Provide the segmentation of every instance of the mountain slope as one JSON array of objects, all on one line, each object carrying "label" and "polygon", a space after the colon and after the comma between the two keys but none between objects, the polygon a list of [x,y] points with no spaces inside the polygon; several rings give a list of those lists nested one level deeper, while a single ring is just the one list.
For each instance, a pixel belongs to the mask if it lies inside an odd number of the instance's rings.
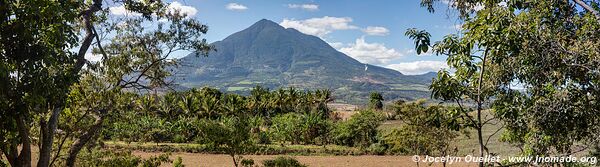
[{"label": "mountain slope", "polygon": [[406,76],[397,71],[372,65],[366,65],[334,49],[318,37],[307,35],[290,28],[286,29],[271,21],[263,19],[248,28],[233,34],[222,40],[212,43],[218,51],[209,53],[208,57],[199,56],[195,54],[191,54],[181,59],[183,66],[178,69],[178,83],[186,87],[193,87],[212,86],[228,91],[244,92],[257,85],[265,86],[270,88],[285,87],[291,86],[303,89],[332,89],[338,101],[355,103],[365,100],[369,91],[381,91],[387,98],[404,98],[413,99],[427,96],[426,86],[431,79],[430,75],[416,76]]}]

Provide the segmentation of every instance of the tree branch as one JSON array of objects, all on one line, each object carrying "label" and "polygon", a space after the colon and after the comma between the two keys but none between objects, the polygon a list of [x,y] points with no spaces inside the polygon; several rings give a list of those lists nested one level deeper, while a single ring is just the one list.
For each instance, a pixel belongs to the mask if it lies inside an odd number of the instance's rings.
[{"label": "tree branch", "polygon": [[600,13],[590,6],[581,0],[573,0],[575,3],[579,5],[583,8],[589,12],[592,12],[590,13],[594,14],[598,21],[600,21]]},{"label": "tree branch", "polygon": [[86,10],[83,11],[80,15],[82,16],[84,28],[86,34],[80,47],[77,55],[77,59],[73,70],[73,74],[77,74],[85,64],[86,60],[85,55],[91,44],[95,35],[93,31],[92,20],[91,20],[94,13],[101,10],[102,8],[102,0],[93,0],[93,4]]}]

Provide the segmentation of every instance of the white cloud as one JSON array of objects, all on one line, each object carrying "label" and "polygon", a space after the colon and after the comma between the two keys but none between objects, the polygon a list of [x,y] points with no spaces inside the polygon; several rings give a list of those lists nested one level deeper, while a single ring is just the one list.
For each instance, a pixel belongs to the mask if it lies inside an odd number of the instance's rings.
[{"label": "white cloud", "polygon": [[344,45],[344,43],[340,42],[328,42],[329,45],[336,49],[341,49]]},{"label": "white cloud", "polygon": [[[187,6],[180,3],[181,2],[174,1],[167,6],[167,11],[171,13],[171,12],[178,11],[181,13],[179,14],[184,14],[188,17],[192,17],[197,14],[197,10],[195,7],[191,6]],[[109,7],[109,9],[110,13],[114,15],[125,16],[141,16],[141,14],[139,13],[127,10],[122,4],[121,6]]]},{"label": "white cloud", "polygon": [[462,24],[456,24],[451,26],[450,26],[447,28],[459,31],[462,30]]},{"label": "white cloud", "polygon": [[97,62],[101,60],[102,59],[102,55],[96,54],[90,53],[92,52],[87,52],[84,56],[85,59],[91,62]]},{"label": "white cloud", "polygon": [[478,11],[479,11],[485,8],[485,5],[484,5],[480,3],[479,3],[473,7],[473,10]]},{"label": "white cloud", "polygon": [[230,10],[241,11],[249,9],[245,6],[241,4],[235,3],[230,3],[226,5],[226,9]]},{"label": "white cloud", "polygon": [[393,69],[399,71],[404,74],[409,75],[415,75],[424,74],[428,72],[436,72],[440,70],[441,69],[448,69],[446,62],[442,61],[416,61],[414,62],[405,62],[396,64],[392,64],[385,66],[388,68]]},{"label": "white cloud", "polygon": [[[486,6],[481,3],[477,3],[475,4],[470,4],[472,10],[477,11],[479,11],[485,8],[485,7]],[[454,8],[456,7],[456,1],[452,0],[454,1],[446,0],[442,0],[441,2]],[[500,6],[502,2],[500,2],[499,4]]]},{"label": "white cloud", "polygon": [[190,6],[186,6],[180,3],[175,1],[175,2],[170,3],[168,6],[168,12],[180,11],[180,14],[184,14],[188,17],[192,17],[196,15],[197,11],[198,10],[194,7]]},{"label": "white cloud", "polygon": [[349,24],[352,22],[352,18],[346,17],[335,17],[325,16],[321,18],[312,18],[304,20],[287,19],[287,18],[282,21],[280,25],[286,28],[294,28],[303,33],[310,35],[314,35],[322,38],[326,35],[330,33],[335,30],[340,30],[359,29],[355,26]]},{"label": "white cloud", "polygon": [[369,35],[380,36],[385,36],[389,34],[389,30],[388,29],[384,27],[374,26],[368,26],[368,27],[362,30],[364,32]]},{"label": "white cloud", "polygon": [[340,48],[339,51],[348,55],[359,61],[364,63],[375,64],[388,64],[391,60],[399,58],[403,56],[403,54],[399,52],[394,49],[387,48],[384,44],[380,43],[369,43],[365,42],[364,37],[356,39],[355,43],[351,44],[347,47]]},{"label": "white cloud", "polygon": [[288,4],[288,8],[297,9],[297,8],[309,11],[314,11],[318,10],[319,6],[315,4]]},{"label": "white cloud", "polygon": [[122,4],[121,6],[109,7],[109,9],[110,13],[114,15],[131,16],[141,16],[141,14],[139,13],[130,11],[126,9],[125,8]]}]

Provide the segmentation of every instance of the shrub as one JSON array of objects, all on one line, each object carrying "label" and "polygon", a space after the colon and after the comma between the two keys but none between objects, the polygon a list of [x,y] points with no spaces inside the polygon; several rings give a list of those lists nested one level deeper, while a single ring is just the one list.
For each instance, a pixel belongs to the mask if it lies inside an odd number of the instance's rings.
[{"label": "shrub", "polygon": [[306,114],[290,113],[284,114],[273,118],[273,124],[271,128],[273,135],[276,140],[284,142],[287,141],[292,142],[292,144],[298,144],[301,142],[305,144],[314,144],[318,142],[316,141],[321,141],[322,145],[327,139],[327,135],[329,132],[331,125],[329,120],[318,113],[311,112]]},{"label": "shrub", "polygon": [[264,160],[263,163],[264,167],[306,167],[306,165],[302,164],[298,161],[295,159],[291,157],[278,157],[272,160]]},{"label": "shrub", "polygon": [[254,160],[250,159],[244,159],[246,158],[242,159],[241,163],[242,167],[250,167],[254,166],[255,163]]},{"label": "shrub", "polygon": [[356,146],[360,147],[365,148],[369,146],[377,141],[377,129],[383,122],[385,118],[382,114],[369,110],[365,110],[358,113],[352,116],[349,120],[342,122],[338,123],[333,131],[333,137],[334,141],[337,144],[349,146]]},{"label": "shrub", "polygon": [[183,165],[182,160],[182,158],[181,157],[177,157],[177,158],[173,163],[173,167],[185,167],[185,165]]},{"label": "shrub", "polygon": [[169,158],[169,154],[162,154],[158,156],[153,156],[148,159],[144,160],[142,160],[142,167],[157,167],[161,165],[162,163],[171,162]]},{"label": "shrub", "polygon": [[450,141],[457,137],[461,128],[457,123],[459,122],[452,114],[447,106],[433,105],[426,106],[424,100],[419,100],[419,101],[407,103],[396,103],[395,107],[398,118],[404,122],[405,124],[398,129],[393,130],[384,136],[384,142],[388,145],[391,152],[405,154],[412,154],[441,156],[445,156],[453,153],[450,147]]},{"label": "shrub", "polygon": [[301,128],[299,128],[299,125],[301,125],[302,119],[300,114],[296,113],[285,113],[287,114],[279,115],[277,116],[272,119],[272,124],[271,129],[274,139],[282,142],[289,141],[293,144],[296,144],[300,142],[300,137],[299,139],[297,135],[301,133]]},{"label": "shrub", "polygon": [[227,154],[231,156],[233,160],[235,166],[238,166],[238,157],[235,156],[246,151],[252,147],[252,143],[250,139],[250,128],[248,122],[247,117],[226,117],[228,118],[223,118],[219,121],[213,120],[201,120],[198,126],[201,136],[199,140],[202,144],[206,144],[213,149],[220,149],[224,150]]},{"label": "shrub", "polygon": [[373,143],[375,144],[371,144],[367,149],[368,152],[372,154],[379,155],[384,155],[386,153],[387,149],[384,144],[378,143]]},{"label": "shrub", "polygon": [[132,155],[131,151],[111,150],[103,150],[99,148],[94,148],[90,150],[84,149],[78,157],[77,166],[87,166],[110,167],[135,167],[139,166],[148,167],[155,167],[159,166],[164,163],[170,162],[169,158],[169,154],[162,154],[158,156],[154,156],[147,159],[141,159],[140,157]]}]

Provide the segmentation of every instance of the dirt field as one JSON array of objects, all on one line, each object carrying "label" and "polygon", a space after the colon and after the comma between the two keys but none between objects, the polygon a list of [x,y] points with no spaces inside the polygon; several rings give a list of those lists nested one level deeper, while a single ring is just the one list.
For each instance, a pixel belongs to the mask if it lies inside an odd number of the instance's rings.
[{"label": "dirt field", "polygon": [[[379,167],[412,167],[418,165],[411,160],[411,156],[374,156],[363,156],[292,156],[302,163],[311,167],[372,167],[370,166]],[[178,157],[182,157],[183,163],[184,165],[192,167],[232,167],[233,163],[231,157],[227,155],[213,154],[185,153],[174,153],[170,156],[173,160]],[[249,158],[254,160],[257,164],[262,162],[263,160],[276,158],[278,155],[247,155],[243,158]],[[146,158],[158,155],[161,153],[150,153],[137,151],[133,154]],[[470,163],[466,163],[461,163],[446,166],[452,167],[475,166],[478,164]],[[432,164],[431,166],[441,167],[441,164]],[[428,164],[420,163],[419,166],[425,167]],[[171,166],[171,164],[165,164],[162,166]]]}]

